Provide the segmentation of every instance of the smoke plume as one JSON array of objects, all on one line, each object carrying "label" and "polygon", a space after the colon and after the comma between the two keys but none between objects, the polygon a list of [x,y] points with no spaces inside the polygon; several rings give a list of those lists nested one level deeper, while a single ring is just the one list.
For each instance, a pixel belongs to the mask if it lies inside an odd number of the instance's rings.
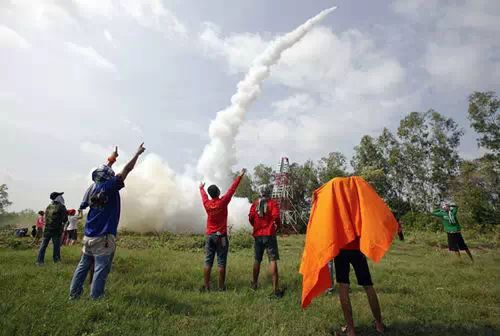
[{"label": "smoke plume", "polygon": [[[120,228],[140,232],[157,231],[190,232],[203,232],[206,220],[206,216],[200,200],[196,176],[176,174],[161,157],[149,153],[128,178],[126,187],[123,192],[123,213]],[[209,128],[210,141],[205,147],[197,165],[197,172],[208,183],[217,183],[224,193],[232,179],[232,169],[236,164],[235,139],[249,107],[259,95],[262,82],[269,76],[272,66],[277,64],[283,52],[301,40],[314,26],[336,8],[332,7],[323,11],[294,30],[274,40],[260,56],[256,58],[243,80],[238,83],[236,92],[231,98],[231,105],[217,113]],[[247,218],[249,204],[246,199],[234,198],[229,207],[229,226],[236,230],[248,227]]]}]

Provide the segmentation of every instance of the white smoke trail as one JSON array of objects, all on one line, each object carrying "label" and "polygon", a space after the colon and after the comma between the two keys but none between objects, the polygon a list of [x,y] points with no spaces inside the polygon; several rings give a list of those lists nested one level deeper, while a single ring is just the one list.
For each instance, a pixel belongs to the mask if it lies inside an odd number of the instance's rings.
[{"label": "white smoke trail", "polygon": [[197,170],[207,181],[227,187],[230,181],[232,168],[236,163],[235,148],[235,139],[247,110],[259,95],[262,82],[269,76],[271,67],[278,62],[283,52],[291,47],[303,38],[313,27],[337,7],[332,7],[321,12],[291,32],[274,40],[266,49],[253,63],[244,79],[237,84],[237,92],[231,97],[231,105],[225,109],[218,112],[216,118],[211,122],[209,130],[210,142],[204,149],[203,153],[198,162]]},{"label": "white smoke trail", "polygon": [[[159,157],[150,153],[136,168],[127,180],[123,195],[123,213],[120,228],[140,232],[156,231],[189,232],[203,232],[206,220],[206,216],[200,200],[197,178],[189,175],[178,175]],[[336,8],[332,7],[323,11],[294,30],[274,40],[260,56],[256,59],[243,80],[237,84],[237,92],[232,96],[230,107],[218,112],[209,129],[210,143],[206,145],[197,165],[197,171],[207,182],[220,184],[223,193],[228,186],[232,177],[231,170],[236,163],[235,148],[235,140],[247,110],[251,104],[259,96],[261,83],[269,76],[271,67],[278,62],[283,52],[302,39],[312,27]],[[248,227],[247,220],[249,205],[247,199],[235,198],[230,202],[228,223],[236,230]]]}]

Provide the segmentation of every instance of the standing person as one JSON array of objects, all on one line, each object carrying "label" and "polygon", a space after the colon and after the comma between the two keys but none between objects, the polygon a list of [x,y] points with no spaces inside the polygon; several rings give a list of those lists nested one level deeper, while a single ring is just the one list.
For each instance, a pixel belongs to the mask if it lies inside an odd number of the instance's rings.
[{"label": "standing person", "polygon": [[45,225],[45,219],[44,215],[45,215],[44,211],[39,211],[38,213],[38,217],[36,221],[36,233],[35,238],[33,244],[38,244],[38,243],[41,237],[42,238]]},{"label": "standing person", "polygon": [[432,212],[432,215],[438,217],[442,219],[442,223],[447,234],[448,240],[448,244],[449,250],[455,252],[460,258],[460,250],[464,250],[472,261],[473,261],[472,255],[465,242],[461,233],[461,227],[458,221],[457,215],[458,207],[454,205],[451,205],[446,202],[444,202],[441,207],[441,209],[438,209]]},{"label": "standing person", "polygon": [[[81,296],[85,279],[93,262],[94,273],[92,280],[90,295],[93,299],[98,299],[104,295],[106,279],[110,271],[116,247],[115,242],[119,220],[121,203],[119,191],[125,186],[124,182],[129,174],[133,169],[139,157],[145,150],[142,143],[133,158],[126,164],[121,173],[115,176],[113,171],[109,165],[102,165],[93,171],[92,176],[94,184],[86,193],[80,209],[90,206],[84,230],[83,246],[81,259],[74,273],[70,288],[70,299],[76,299]],[[115,161],[118,156],[117,147],[112,155]]]},{"label": "standing person", "polygon": [[68,211],[68,216],[67,237],[67,243],[68,245],[72,245],[76,242],[77,238],[77,228],[79,217],[77,214],[75,209],[71,209],[69,210]]},{"label": "standing person", "polygon": [[344,317],[346,321],[347,325],[341,329],[341,333],[350,336],[355,336],[352,308],[349,293],[350,281],[349,279],[350,265],[354,268],[358,284],[363,287],[366,293],[371,311],[374,318],[374,324],[376,331],[383,334],[385,327],[382,321],[381,310],[377,294],[374,288],[369,268],[366,257],[360,250],[360,240],[358,238],[343,247],[338,255],[334,259],[334,264],[336,276],[336,280],[339,285],[339,297]]},{"label": "standing person", "polygon": [[279,253],[276,233],[280,220],[280,211],[278,203],[274,200],[270,198],[271,194],[271,190],[266,187],[261,187],[260,193],[260,197],[251,205],[249,215],[249,221],[253,228],[255,259],[253,267],[253,278],[251,284],[251,288],[255,290],[258,288],[258,280],[261,264],[263,257],[264,251],[267,251],[270,271],[272,275],[273,287],[273,291],[270,296],[274,298],[281,298],[285,292],[279,288],[279,279],[277,262],[279,259]]},{"label": "standing person", "polygon": [[203,291],[210,291],[210,283],[211,271],[216,253],[217,254],[218,274],[219,274],[218,283],[218,290],[223,291],[226,289],[225,284],[226,268],[229,246],[229,242],[227,238],[227,226],[228,206],[242,178],[247,169],[242,169],[224,196],[220,197],[220,189],[215,185],[210,185],[207,189],[211,199],[209,199],[204,189],[204,183],[202,182],[199,187],[203,205],[207,214],[204,275],[204,286],[200,289]]},{"label": "standing person", "polygon": [[397,230],[398,237],[400,241],[404,241],[404,235],[403,231],[402,224],[401,220],[399,220],[397,221],[398,225],[398,232]]},{"label": "standing person", "polygon": [[36,264],[40,266],[44,264],[44,260],[46,249],[51,239],[53,243],[53,260],[55,263],[59,262],[61,258],[60,253],[61,235],[63,230],[64,224],[67,220],[67,215],[66,208],[64,204],[63,192],[54,192],[50,194],[51,204],[46,208],[45,215],[45,229],[43,233],[43,238],[38,255]]}]

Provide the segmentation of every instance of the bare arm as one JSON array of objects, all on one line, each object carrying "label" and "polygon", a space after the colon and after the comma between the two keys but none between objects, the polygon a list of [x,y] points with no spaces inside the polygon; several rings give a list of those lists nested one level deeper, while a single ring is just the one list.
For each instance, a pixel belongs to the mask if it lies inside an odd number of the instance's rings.
[{"label": "bare arm", "polygon": [[145,150],[144,146],[143,148],[144,143],[142,143],[139,147],[136,153],[132,159],[126,164],[121,173],[118,174],[122,179],[124,182],[128,175],[133,169],[139,157]]}]

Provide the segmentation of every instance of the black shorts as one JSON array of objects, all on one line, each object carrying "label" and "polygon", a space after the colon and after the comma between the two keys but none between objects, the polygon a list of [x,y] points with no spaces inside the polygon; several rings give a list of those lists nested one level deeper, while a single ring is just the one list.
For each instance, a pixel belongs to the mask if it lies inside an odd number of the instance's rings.
[{"label": "black shorts", "polygon": [[229,246],[229,241],[226,235],[218,235],[217,232],[206,236],[205,249],[205,266],[212,267],[214,260],[216,254],[217,256],[217,262],[219,267],[225,267],[227,262],[227,258]]},{"label": "black shorts", "polygon": [[455,232],[451,233],[447,233],[448,241],[448,246],[450,251],[468,250],[468,248],[460,232]]},{"label": "black shorts", "polygon": [[356,275],[357,281],[360,286],[371,286],[373,285],[367,261],[366,257],[358,250],[340,250],[340,253],[334,259],[335,270],[336,280],[339,283],[346,284],[350,283],[349,279],[350,265],[352,265],[354,269]]},{"label": "black shorts", "polygon": [[67,230],[68,239],[73,240],[77,240],[77,230],[75,229],[73,230]]},{"label": "black shorts", "polygon": [[256,236],[254,244],[255,256],[255,261],[262,262],[264,252],[266,249],[269,261],[275,261],[279,260],[279,253],[277,240],[277,236]]}]

